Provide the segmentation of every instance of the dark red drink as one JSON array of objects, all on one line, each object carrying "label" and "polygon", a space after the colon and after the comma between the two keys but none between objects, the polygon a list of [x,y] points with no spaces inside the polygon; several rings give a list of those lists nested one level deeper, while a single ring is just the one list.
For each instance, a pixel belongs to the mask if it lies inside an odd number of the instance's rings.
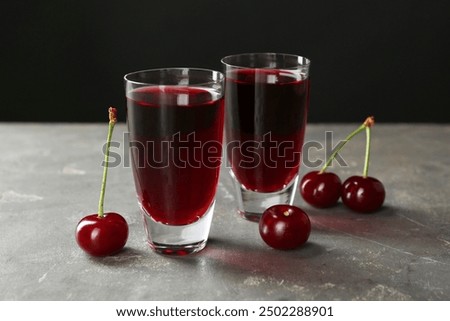
[{"label": "dark red drink", "polygon": [[136,187],[139,201],[144,210],[157,222],[172,225],[184,225],[193,223],[204,215],[213,201],[219,176],[223,126],[223,99],[211,90],[195,87],[173,86],[150,86],[136,89],[127,94],[128,110],[128,123],[130,134],[130,146]]},{"label": "dark red drink", "polygon": [[309,79],[304,79],[293,73],[284,70],[262,69],[240,69],[227,73],[226,83],[227,155],[229,163],[236,178],[246,189],[257,192],[273,192],[281,190],[289,184],[297,174],[299,169],[309,100]]}]

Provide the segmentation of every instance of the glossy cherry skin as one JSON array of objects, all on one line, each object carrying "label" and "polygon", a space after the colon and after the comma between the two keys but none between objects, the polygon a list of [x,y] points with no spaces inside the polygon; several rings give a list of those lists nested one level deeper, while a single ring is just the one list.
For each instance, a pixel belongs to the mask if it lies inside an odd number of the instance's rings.
[{"label": "glossy cherry skin", "polygon": [[324,208],[335,206],[341,195],[342,185],[341,179],[336,174],[329,172],[320,173],[319,171],[314,171],[306,174],[302,179],[300,185],[300,193],[305,201],[315,207]]},{"label": "glossy cherry skin", "polygon": [[345,205],[356,212],[365,213],[373,212],[379,209],[382,205],[385,199],[385,189],[382,183],[378,179],[371,177],[351,176],[344,182],[342,192],[342,200]]},{"label": "glossy cherry skin", "polygon": [[125,246],[128,236],[128,225],[125,219],[118,213],[111,212],[105,214],[102,218],[98,217],[98,214],[89,215],[80,220],[76,229],[76,240],[81,249],[93,256],[106,256],[114,254],[121,250]]},{"label": "glossy cherry skin", "polygon": [[261,236],[265,243],[273,248],[285,250],[294,249],[305,243],[309,237],[311,229],[311,224],[308,216],[304,211],[297,207],[284,204],[272,206],[265,210],[259,222],[259,231]]}]

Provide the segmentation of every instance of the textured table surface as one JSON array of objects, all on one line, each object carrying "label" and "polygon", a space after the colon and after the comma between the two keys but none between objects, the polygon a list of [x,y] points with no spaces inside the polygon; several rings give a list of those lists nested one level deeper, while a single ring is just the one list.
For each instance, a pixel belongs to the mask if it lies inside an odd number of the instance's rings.
[{"label": "textured table surface", "polygon": [[[126,248],[117,256],[91,259],[77,247],[74,237],[75,226],[83,216],[96,212],[102,171],[101,148],[107,132],[107,124],[0,124],[0,286],[0,300],[450,300],[450,125],[398,125],[376,124],[373,131],[371,174],[384,182],[387,192],[385,207],[375,214],[363,215],[351,212],[341,204],[332,209],[322,210],[311,208],[297,194],[296,203],[310,214],[312,229],[310,240],[304,247],[293,251],[277,251],[266,246],[260,238],[256,224],[242,219],[235,213],[233,192],[228,175],[223,170],[218,189],[216,208],[208,244],[205,250],[189,257],[175,258],[155,254],[147,246],[135,195],[131,172],[123,148],[124,123],[118,125],[113,137],[121,146],[112,149],[123,161],[109,172],[105,209],[120,212],[129,221],[130,235]],[[351,175],[361,173],[365,142],[363,133],[344,148],[341,155],[347,166],[334,165],[332,169],[344,179]],[[308,125],[305,142],[317,142],[325,147],[325,131],[332,131],[334,139],[333,146],[358,125],[354,124]],[[326,151],[314,143],[308,154],[309,161],[323,161]],[[301,174],[313,169],[304,164]]]}]

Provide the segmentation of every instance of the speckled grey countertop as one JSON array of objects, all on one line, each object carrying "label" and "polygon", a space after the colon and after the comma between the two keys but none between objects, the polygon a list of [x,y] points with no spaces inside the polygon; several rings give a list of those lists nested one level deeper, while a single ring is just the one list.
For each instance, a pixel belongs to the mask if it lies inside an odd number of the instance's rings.
[{"label": "speckled grey countertop", "polygon": [[[130,235],[126,248],[117,256],[102,258],[90,258],[77,247],[74,237],[75,226],[83,216],[96,212],[102,170],[100,149],[106,136],[107,126],[102,124],[5,124],[0,124],[0,300],[450,300],[450,125],[398,125],[376,124],[373,131],[371,174],[384,182],[387,192],[385,206],[380,212],[370,215],[354,214],[341,205],[329,210],[312,209],[298,195],[295,202],[310,214],[313,229],[309,242],[300,249],[286,252],[271,249],[260,239],[256,224],[242,219],[234,212],[233,193],[228,175],[223,171],[218,190],[217,203],[208,245],[205,250],[193,256],[178,258],[157,255],[147,247],[136,200],[130,167],[120,165],[109,172],[105,209],[120,212],[130,224]],[[348,167],[332,167],[343,179],[361,172],[364,150],[364,134],[345,147],[341,154]],[[334,145],[358,125],[308,125],[305,142],[315,141],[325,144],[325,131],[333,131]],[[112,150],[118,155],[124,156],[122,134],[126,129],[125,124],[118,124],[113,139],[121,143],[121,147]],[[325,149],[310,148],[309,160],[324,160]],[[312,170],[305,165],[300,173]]]}]

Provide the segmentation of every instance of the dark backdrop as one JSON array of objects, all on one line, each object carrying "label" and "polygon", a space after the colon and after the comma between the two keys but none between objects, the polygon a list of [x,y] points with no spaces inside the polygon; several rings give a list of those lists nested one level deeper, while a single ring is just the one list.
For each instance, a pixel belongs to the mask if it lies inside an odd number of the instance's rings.
[{"label": "dark backdrop", "polygon": [[4,0],[0,6],[1,64],[1,80],[0,121],[105,121],[107,106],[114,105],[120,109],[120,119],[125,118],[125,103],[122,77],[127,72],[156,67],[187,66],[220,69],[220,57],[234,53],[266,51],[299,54],[311,59],[312,92],[309,122],[360,121],[370,114],[374,114],[379,122],[450,122],[450,0],[381,0],[377,1],[345,0],[160,0],[111,0],[107,1],[53,0],[42,1]]}]

